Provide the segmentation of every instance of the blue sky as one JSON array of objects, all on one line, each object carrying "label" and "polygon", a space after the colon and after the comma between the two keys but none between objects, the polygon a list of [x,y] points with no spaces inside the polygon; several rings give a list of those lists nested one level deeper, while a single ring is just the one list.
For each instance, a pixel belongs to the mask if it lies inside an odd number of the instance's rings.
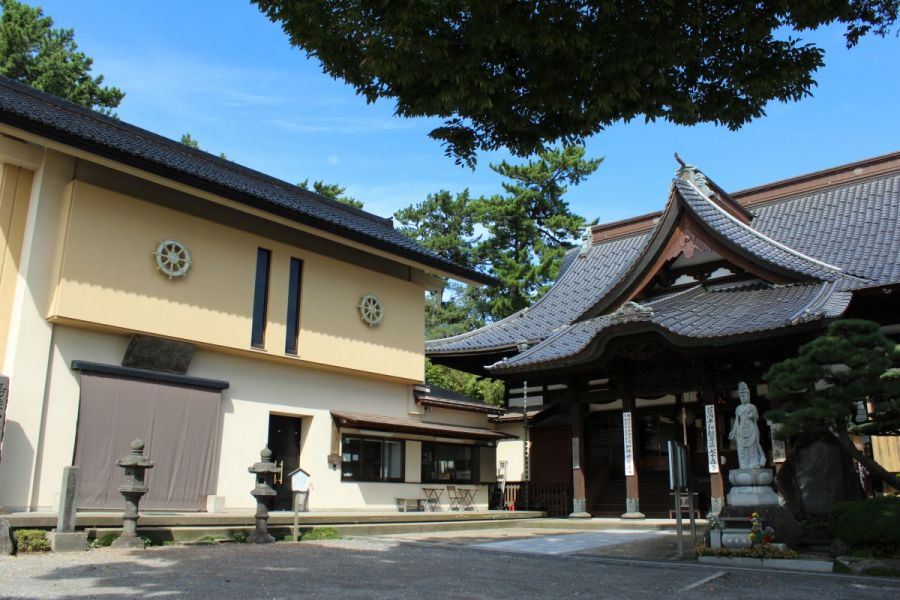
[{"label": "blue sky", "polygon": [[[80,48],[95,60],[94,71],[128,93],[118,111],[121,119],[175,139],[189,131],[208,152],[225,152],[230,159],[292,182],[308,178],[343,184],[351,195],[365,202],[367,209],[385,217],[439,189],[487,194],[500,191],[499,181],[487,164],[507,157],[504,153],[481,154],[476,172],[455,165],[427,135],[437,120],[394,118],[392,104],[384,100],[370,106],[349,87],[321,73],[318,64],[290,46],[282,31],[245,0],[90,0],[45,0],[27,3],[43,6],[59,27],[74,27]],[[735,190],[900,149],[900,38],[865,38],[857,48],[846,50],[839,28],[828,28],[802,37],[826,48],[826,67],[819,71],[813,97],[797,103],[769,105],[768,115],[736,132],[713,126],[679,127],[663,123],[620,123],[587,141],[588,155],[606,159],[595,174],[567,195],[574,210],[587,217],[614,220],[660,209],[665,201],[668,183],[675,168],[673,151],[701,168],[727,190]]]}]

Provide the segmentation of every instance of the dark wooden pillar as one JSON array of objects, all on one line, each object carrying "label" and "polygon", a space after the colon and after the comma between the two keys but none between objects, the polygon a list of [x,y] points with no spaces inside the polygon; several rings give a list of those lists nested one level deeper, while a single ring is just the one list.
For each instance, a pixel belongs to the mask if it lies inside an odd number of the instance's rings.
[{"label": "dark wooden pillar", "polygon": [[640,512],[639,501],[639,491],[638,470],[635,458],[634,433],[634,421],[633,416],[635,405],[634,396],[623,398],[623,427],[624,463],[626,479],[626,512],[622,515],[622,519],[642,519],[646,516]]},{"label": "dark wooden pillar", "polygon": [[707,444],[707,466],[710,477],[710,512],[718,514],[725,505],[725,497],[720,456],[720,452],[722,436],[721,429],[721,415],[716,403],[715,388],[711,385],[707,385],[701,391],[704,407],[704,420]]},{"label": "dark wooden pillar", "polygon": [[584,405],[574,382],[570,381],[567,388],[567,395],[570,407],[572,454],[573,512],[568,516],[572,518],[592,518],[587,510],[586,487],[584,468]]}]

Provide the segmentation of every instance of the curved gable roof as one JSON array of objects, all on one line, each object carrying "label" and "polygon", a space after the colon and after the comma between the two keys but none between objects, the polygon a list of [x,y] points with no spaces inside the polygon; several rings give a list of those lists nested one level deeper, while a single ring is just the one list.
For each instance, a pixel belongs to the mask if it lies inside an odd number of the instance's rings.
[{"label": "curved gable roof", "polygon": [[629,275],[651,248],[655,234],[675,223],[673,196],[682,208],[719,239],[767,268],[789,275],[791,281],[833,285],[834,292],[900,282],[900,173],[880,173],[868,179],[842,182],[837,186],[751,206],[752,221],[746,223],[718,205],[701,187],[682,178],[675,179],[667,211],[672,213],[668,223],[665,212],[653,226],[608,239],[596,240],[586,257],[574,252],[566,257],[564,272],[551,290],[535,305],[508,318],[459,336],[426,342],[426,353],[431,356],[462,354],[488,354],[499,349],[515,353],[518,342],[528,340],[533,350],[535,343],[555,336],[577,321],[599,317],[618,306],[607,304],[605,309],[595,310]]}]

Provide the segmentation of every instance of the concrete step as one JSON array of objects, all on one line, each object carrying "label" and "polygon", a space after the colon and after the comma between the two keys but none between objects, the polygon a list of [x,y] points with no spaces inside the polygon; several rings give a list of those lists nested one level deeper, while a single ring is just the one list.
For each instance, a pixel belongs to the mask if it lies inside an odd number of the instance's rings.
[{"label": "concrete step", "polygon": [[[327,526],[361,524],[447,522],[464,522],[517,521],[547,516],[543,511],[455,511],[433,512],[373,512],[332,512],[300,513],[299,520],[302,526]],[[254,515],[250,510],[232,513],[141,513],[139,526],[151,528],[186,527],[253,527]],[[14,513],[3,517],[16,529],[21,528],[50,529],[56,527],[57,517],[56,513]],[[116,528],[121,526],[122,520],[121,512],[78,512],[76,522],[76,528]],[[270,515],[270,523],[274,525],[291,525],[293,521],[293,512],[273,511]]]}]

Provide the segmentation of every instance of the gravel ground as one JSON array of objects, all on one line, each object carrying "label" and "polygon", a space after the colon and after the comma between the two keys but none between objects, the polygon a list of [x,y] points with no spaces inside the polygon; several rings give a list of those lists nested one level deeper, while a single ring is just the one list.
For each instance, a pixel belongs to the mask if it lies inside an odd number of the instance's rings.
[{"label": "gravel ground", "polygon": [[648,564],[605,561],[582,557],[554,557],[479,551],[468,547],[424,545],[372,538],[290,544],[159,547],[140,552],[102,549],[80,554],[0,557],[0,598],[122,598],[145,597],[206,599],[239,598],[364,598],[374,600],[390,598],[440,599],[503,598],[529,599],[534,598],[757,598],[795,600],[833,598],[874,598],[898,597],[900,582],[872,579],[741,571],[724,574],[705,584],[700,581],[723,571],[689,564]]}]

